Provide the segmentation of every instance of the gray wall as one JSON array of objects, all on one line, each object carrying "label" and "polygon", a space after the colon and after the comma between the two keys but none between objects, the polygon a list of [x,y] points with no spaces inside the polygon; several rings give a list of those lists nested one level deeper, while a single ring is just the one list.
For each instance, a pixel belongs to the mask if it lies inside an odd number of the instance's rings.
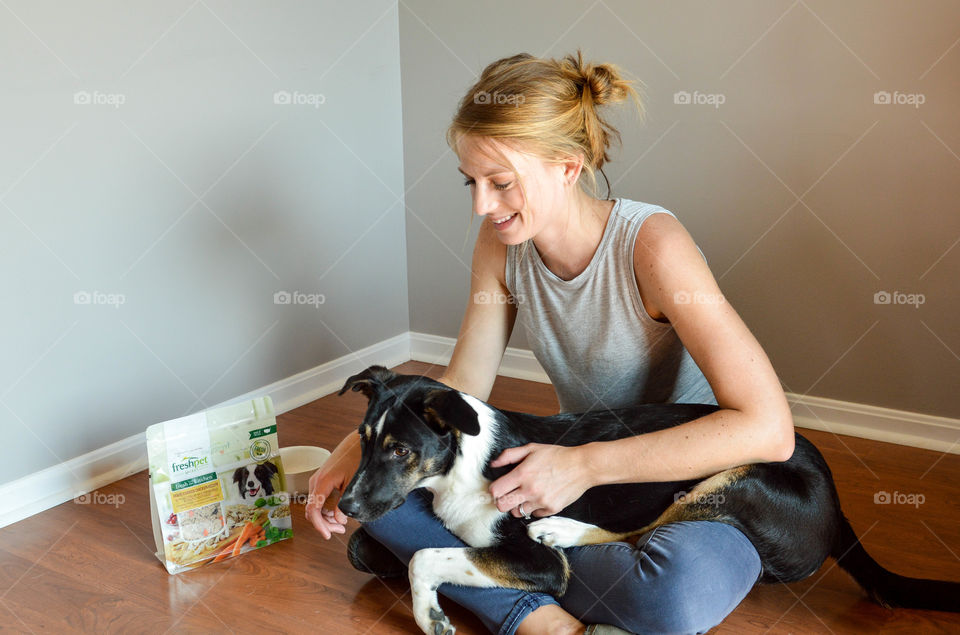
[{"label": "gray wall", "polygon": [[[459,98],[486,62],[519,51],[560,56],[581,46],[591,59],[616,61],[647,84],[649,119],[642,128],[624,111],[612,115],[625,137],[608,171],[616,195],[658,203],[677,213],[706,253],[722,287],[769,353],[789,391],[954,417],[960,416],[955,394],[960,336],[956,327],[960,182],[960,130],[957,119],[960,47],[954,47],[957,4],[728,2],[721,5],[638,2],[445,3],[425,1],[264,5],[260,3],[72,3],[7,0],[1,21],[0,182],[4,354],[0,362],[0,431],[10,446],[0,484],[136,434],[152,423],[196,411],[409,330],[456,337],[468,293],[468,268],[478,222],[470,226],[470,201],[441,136]],[[880,290],[925,294],[921,308],[873,304]],[[721,108],[673,103],[680,90],[725,96]],[[880,90],[925,96],[921,107],[874,104]],[[324,294],[320,306],[275,304],[279,291]],[[290,101],[320,101],[321,105],[274,103],[278,91],[291,92]],[[527,348],[522,331],[510,345]]]},{"label": "gray wall", "polygon": [[[479,223],[469,228],[470,202],[450,153],[414,185],[444,152],[443,133],[460,97],[488,62],[520,51],[557,57],[581,47],[588,59],[615,62],[646,84],[648,120],[642,128],[625,108],[612,116],[623,134],[623,147],[607,170],[615,195],[659,204],[676,213],[702,248],[725,294],[764,346],[788,391],[943,416],[960,417],[956,388],[960,369],[958,273],[960,269],[960,124],[960,46],[955,46],[960,7],[956,2],[806,1],[696,3],[611,0],[600,2],[488,2],[479,7],[470,4],[407,0],[400,7],[405,179],[408,187],[407,242],[411,330],[456,337],[468,295],[470,254]],[[922,306],[874,304],[875,292],[924,294]],[[677,91],[724,95],[721,107],[674,103]],[[875,104],[877,91],[924,95],[921,106]],[[522,327],[517,328],[510,345],[528,349]]]},{"label": "gray wall", "polygon": [[[408,330],[397,8],[392,2],[263,4],[215,1],[75,3],[8,0],[0,11],[0,87],[0,229],[4,310],[0,316],[4,353],[0,361],[0,432],[7,448],[0,482],[6,482],[143,431],[146,425],[197,411]],[[274,304],[275,292],[323,293],[323,305]],[[111,294],[92,297],[90,304],[75,303],[75,292]],[[314,103],[274,103],[276,91],[291,92],[291,100]]]}]

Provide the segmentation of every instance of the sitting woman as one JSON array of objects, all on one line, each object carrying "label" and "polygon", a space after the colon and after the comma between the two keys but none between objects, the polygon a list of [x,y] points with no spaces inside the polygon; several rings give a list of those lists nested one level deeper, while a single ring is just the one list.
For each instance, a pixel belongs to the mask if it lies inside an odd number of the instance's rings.
[{"label": "sitting woman", "polygon": [[[471,293],[453,356],[440,382],[481,399],[487,400],[516,320],[524,324],[533,352],[552,380],[562,411],[575,412],[650,403],[714,403],[722,409],[676,427],[631,438],[572,447],[531,445],[505,450],[494,465],[518,464],[489,487],[501,511],[538,517],[555,514],[593,486],[610,483],[669,481],[704,477],[741,464],[787,460],[793,452],[793,420],[778,378],[760,345],[722,294],[701,252],[675,216],[659,206],[622,198],[598,199],[592,195],[615,130],[599,114],[598,107],[632,97],[640,105],[636,92],[612,64],[585,64],[579,55],[557,60],[518,55],[491,63],[463,98],[447,134],[472,197],[473,211],[483,219],[473,255]],[[492,633],[580,633],[627,632],[703,632],[721,622],[749,592],[761,573],[758,552],[739,530],[723,522],[673,522],[648,532],[634,544],[619,542],[566,549],[572,570],[568,591],[562,598],[510,589],[443,586],[438,591],[476,613]],[[354,532],[347,554],[358,569],[382,575],[400,575],[413,553],[422,548],[465,546],[433,515],[429,493],[417,489],[403,505]],[[329,496],[335,488],[343,490],[360,463],[359,434],[349,434],[313,478],[307,516],[325,538],[345,531],[346,519]]]}]

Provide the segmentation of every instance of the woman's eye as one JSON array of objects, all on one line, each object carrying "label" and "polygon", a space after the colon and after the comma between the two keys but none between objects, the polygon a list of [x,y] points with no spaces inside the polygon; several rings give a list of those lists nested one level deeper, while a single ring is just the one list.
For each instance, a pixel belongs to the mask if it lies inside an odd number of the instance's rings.
[{"label": "woman's eye", "polygon": [[508,188],[511,184],[512,183],[508,183],[504,184],[494,184],[495,189],[500,190],[504,190]]},{"label": "woman's eye", "polygon": [[466,179],[464,182],[464,186],[470,186],[475,184],[475,181],[472,179]]},{"label": "woman's eye", "polygon": [[398,457],[404,457],[409,453],[409,449],[401,446],[397,446],[394,450],[394,455]]}]

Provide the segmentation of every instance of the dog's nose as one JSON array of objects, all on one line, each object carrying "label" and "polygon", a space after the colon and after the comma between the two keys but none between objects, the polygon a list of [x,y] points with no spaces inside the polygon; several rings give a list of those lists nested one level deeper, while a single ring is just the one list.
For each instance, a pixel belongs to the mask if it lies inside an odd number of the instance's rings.
[{"label": "dog's nose", "polygon": [[346,516],[355,517],[360,511],[358,502],[353,498],[342,497],[339,502],[338,507]]},{"label": "dog's nose", "polygon": [[253,488],[255,484],[253,481],[249,481],[247,485],[249,488]]}]

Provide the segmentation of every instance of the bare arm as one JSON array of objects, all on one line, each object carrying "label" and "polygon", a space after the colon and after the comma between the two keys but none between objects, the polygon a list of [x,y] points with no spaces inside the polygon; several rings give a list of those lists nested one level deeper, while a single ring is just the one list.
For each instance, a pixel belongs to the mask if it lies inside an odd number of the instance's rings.
[{"label": "bare arm", "polygon": [[[439,381],[451,387],[484,400],[488,398],[516,318],[516,304],[500,301],[508,296],[504,278],[506,247],[498,240],[488,218],[484,219],[473,254],[470,297],[450,364]],[[327,540],[335,533],[345,533],[347,518],[336,506],[339,500],[335,490],[342,492],[353,476],[361,460],[360,436],[354,430],[340,442],[327,462],[310,478],[310,495],[305,510],[306,517]],[[492,302],[476,302],[477,294],[485,294]]]},{"label": "bare arm", "polygon": [[[762,348],[732,307],[723,299],[716,281],[686,230],[670,215],[656,214],[643,223],[634,254],[637,283],[649,314],[658,319],[667,318],[712,387],[721,410],[673,428],[616,441],[594,442],[576,448],[533,444],[505,450],[491,465],[520,464],[490,485],[499,509],[519,516],[518,503],[535,516],[555,514],[591,487],[602,484],[697,479],[743,464],[785,460],[793,453],[793,418],[775,373]],[[681,292],[690,302],[674,301]]]},{"label": "bare arm", "polygon": [[470,294],[451,361],[439,381],[482,400],[488,399],[516,319],[517,311],[515,303],[504,301],[510,296],[505,283],[506,246],[499,241],[488,218],[484,218],[473,253]]},{"label": "bare arm", "polygon": [[637,280],[648,309],[667,318],[710,384],[721,410],[677,427],[618,441],[585,445],[583,459],[596,484],[690,479],[707,476],[741,464],[786,460],[793,453],[793,423],[791,413],[777,376],[765,352],[731,305],[725,300],[713,276],[688,233],[677,220],[667,214],[656,214],[646,221],[639,234],[634,255]]}]

